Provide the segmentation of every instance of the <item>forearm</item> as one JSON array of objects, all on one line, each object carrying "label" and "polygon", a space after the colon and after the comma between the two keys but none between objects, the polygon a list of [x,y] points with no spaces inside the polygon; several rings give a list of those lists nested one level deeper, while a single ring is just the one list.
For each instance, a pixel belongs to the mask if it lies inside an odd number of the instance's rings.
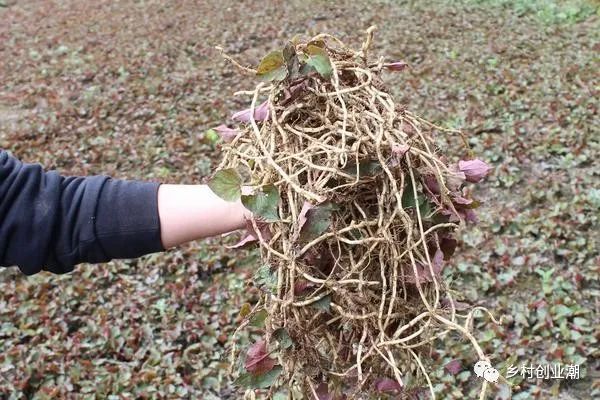
[{"label": "forearm", "polygon": [[217,235],[245,227],[245,218],[250,217],[250,212],[239,202],[228,202],[215,195],[207,185],[176,185],[162,184],[158,192],[158,208],[161,230],[161,238],[164,248],[169,248],[193,240]]},{"label": "forearm", "polygon": [[87,177],[62,177],[56,171],[44,172],[40,165],[24,164],[0,149],[0,266],[18,265],[25,274],[33,274],[43,269],[57,274],[71,271],[74,265],[83,262],[99,263],[118,258],[131,258],[162,250],[157,201],[158,183],[116,180],[101,176]]}]

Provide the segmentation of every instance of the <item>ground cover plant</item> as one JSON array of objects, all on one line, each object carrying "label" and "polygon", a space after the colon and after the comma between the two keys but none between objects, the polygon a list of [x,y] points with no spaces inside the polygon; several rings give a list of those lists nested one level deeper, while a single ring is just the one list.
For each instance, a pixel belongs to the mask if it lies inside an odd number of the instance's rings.
[{"label": "ground cover plant", "polygon": [[[598,240],[598,139],[598,15],[579,7],[578,18],[546,18],[549,1],[528,1],[526,9],[495,1],[364,1],[314,2],[153,1],[126,2],[65,0],[41,2],[22,0],[0,8],[0,146],[23,159],[71,174],[102,173],[124,178],[152,179],[176,183],[198,183],[217,168],[222,158],[220,139],[209,133],[237,110],[248,107],[248,99],[231,95],[248,83],[213,47],[220,44],[226,53],[251,65],[298,33],[309,37],[327,31],[360,49],[360,32],[373,24],[379,27],[373,51],[410,65],[404,72],[385,76],[395,100],[440,126],[464,131],[475,154],[494,167],[489,176],[477,185],[479,222],[459,235],[458,251],[443,270],[444,280],[450,279],[455,299],[508,317],[500,327],[483,318],[474,319],[474,333],[484,352],[504,376],[510,366],[550,363],[582,365],[580,380],[510,377],[514,399],[586,399],[598,395]],[[249,285],[260,262],[255,253],[225,248],[239,240],[229,237],[186,246],[168,253],[100,266],[80,266],[73,275],[24,277],[11,270],[0,270],[0,392],[4,398],[176,398],[233,399],[242,396],[229,371],[229,341],[244,318],[239,314],[257,302],[262,292]],[[438,399],[476,398],[483,382],[472,372],[475,361],[469,344],[451,335],[432,349],[431,376]],[[236,344],[243,349],[262,336],[261,328],[250,327],[239,332]],[[452,141],[444,152],[459,158],[463,147]],[[490,390],[489,398],[508,398],[505,386]],[[580,2],[556,1],[559,10]]]}]

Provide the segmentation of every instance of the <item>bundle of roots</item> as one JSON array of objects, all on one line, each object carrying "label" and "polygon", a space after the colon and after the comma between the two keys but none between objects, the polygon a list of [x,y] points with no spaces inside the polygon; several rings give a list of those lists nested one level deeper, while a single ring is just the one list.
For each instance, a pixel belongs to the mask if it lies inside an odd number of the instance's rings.
[{"label": "bundle of roots", "polygon": [[441,153],[434,140],[433,132],[448,132],[425,121],[394,102],[381,77],[383,72],[404,69],[405,63],[385,63],[383,58],[371,62],[368,55],[373,35],[371,27],[360,50],[348,49],[339,39],[322,33],[306,42],[289,43],[283,51],[268,55],[255,71],[224,56],[245,72],[257,74],[264,80],[252,90],[236,93],[251,97],[250,109],[233,115],[237,125],[215,128],[225,140],[223,161],[210,184],[215,192],[230,201],[239,197],[255,213],[249,224],[249,235],[239,245],[255,242],[260,248],[262,263],[254,283],[263,289],[261,299],[246,317],[248,323],[259,321],[265,335],[246,350],[233,346],[232,357],[242,359],[242,376],[237,382],[267,391],[268,396],[283,388],[294,398],[362,398],[367,393],[408,393],[411,388],[427,387],[435,398],[425,361],[433,341],[454,330],[470,341],[478,359],[487,359],[471,332],[474,309],[459,310],[441,275],[442,269],[456,247],[455,232],[462,220],[473,218],[474,201],[465,185],[483,178],[489,167],[475,159],[452,164]]}]

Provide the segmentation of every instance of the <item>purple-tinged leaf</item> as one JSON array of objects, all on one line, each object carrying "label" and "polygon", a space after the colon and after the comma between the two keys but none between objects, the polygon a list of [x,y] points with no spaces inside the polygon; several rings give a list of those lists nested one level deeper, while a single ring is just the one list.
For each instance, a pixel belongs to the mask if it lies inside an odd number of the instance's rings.
[{"label": "purple-tinged leaf", "polygon": [[384,64],[384,67],[389,70],[394,71],[401,71],[405,70],[408,66],[409,65],[405,62],[401,61],[396,61],[398,62],[395,62]]},{"label": "purple-tinged leaf", "polygon": [[454,204],[463,208],[467,208],[463,206],[467,206],[470,205],[473,201],[474,200],[463,197],[460,195],[455,195],[453,196],[452,197],[452,201]]},{"label": "purple-tinged leaf", "polygon": [[[431,266],[436,279],[439,279],[444,264],[443,259],[443,254],[441,250],[437,249],[434,255],[431,260]],[[433,282],[433,277],[430,269],[428,265],[417,263],[417,267],[418,281],[420,283]],[[409,283],[418,283],[411,265],[407,268],[406,281]]]},{"label": "purple-tinged leaf", "polygon": [[[269,104],[267,100],[254,109],[254,120],[258,122],[268,119],[269,115]],[[250,123],[252,118],[252,113],[250,108],[237,112],[232,115],[232,119],[236,121]]]},{"label": "purple-tinged leaf", "polygon": [[[450,174],[446,175],[446,179],[445,183],[447,187],[450,191],[455,192],[460,191],[461,187],[466,180],[466,176],[462,171],[454,170]],[[450,168],[452,169],[450,170],[458,168],[455,166]]]},{"label": "purple-tinged leaf", "polygon": [[440,241],[439,245],[441,250],[442,251],[444,256],[444,260],[449,260],[454,253],[458,243],[456,239],[449,237],[443,237]]},{"label": "purple-tinged leaf", "polygon": [[214,128],[213,128],[223,140],[227,142],[231,142],[240,132],[238,130],[230,128],[223,124],[219,126]]},{"label": "purple-tinged leaf", "polygon": [[308,211],[314,207],[310,202],[306,201],[303,204],[302,208],[298,217],[298,231],[301,231],[303,227],[307,220],[307,215]]},{"label": "purple-tinged leaf", "polygon": [[333,400],[333,394],[329,393],[328,385],[325,383],[321,383],[316,389],[317,399],[320,400]]},{"label": "purple-tinged leaf", "polygon": [[467,181],[475,183],[478,182],[485,177],[491,168],[488,164],[478,159],[473,160],[468,160],[470,161],[460,160],[458,166],[459,170],[465,174]]},{"label": "purple-tinged leaf", "polygon": [[395,156],[400,157],[404,156],[405,153],[410,150],[410,146],[405,144],[396,144],[392,145],[392,152]]},{"label": "purple-tinged leaf", "polygon": [[440,190],[438,182],[435,176],[433,175],[426,175],[423,182],[426,187],[434,194],[439,194]]},{"label": "purple-tinged leaf", "polygon": [[475,212],[471,209],[465,208],[467,209],[459,210],[459,213],[464,220],[468,222],[476,223],[480,222]]},{"label": "purple-tinged leaf", "polygon": [[445,365],[444,368],[447,372],[453,375],[455,375],[459,373],[462,369],[462,368],[461,364],[459,360],[452,360]]},{"label": "purple-tinged leaf", "polygon": [[[268,242],[272,237],[272,233],[269,226],[269,223],[262,221],[255,221],[259,231],[260,231],[260,235],[264,241]],[[251,236],[255,237],[257,241],[259,238],[259,236],[255,230],[251,220],[247,218],[246,223],[246,228]]]},{"label": "purple-tinged leaf", "polygon": [[402,159],[406,153],[410,150],[410,146],[403,144],[394,144],[391,149],[392,151],[392,156],[389,162],[388,163],[390,167],[395,167],[399,165]]},{"label": "purple-tinged leaf", "polygon": [[431,261],[433,267],[434,273],[439,274],[441,271],[443,267],[444,261],[444,257],[443,252],[439,249],[437,249]]},{"label": "purple-tinged leaf", "polygon": [[305,80],[297,84],[291,86],[289,89],[285,88],[283,90],[283,96],[279,102],[280,105],[284,106],[292,102],[303,94],[307,86]]},{"label": "purple-tinged leaf", "polygon": [[380,378],[375,381],[375,387],[377,392],[384,393],[396,393],[402,391],[402,385],[395,380],[387,378]]},{"label": "purple-tinged leaf", "polygon": [[242,248],[250,243],[256,242],[258,239],[254,235],[250,234],[248,234],[235,244],[230,246],[226,246],[226,248],[231,249],[233,249]]},{"label": "purple-tinged leaf", "polygon": [[302,295],[310,288],[314,286],[314,283],[307,280],[301,279],[302,280],[297,280],[294,284],[294,294],[297,295]]},{"label": "purple-tinged leaf", "polygon": [[276,360],[269,357],[267,350],[267,346],[265,340],[261,339],[251,346],[248,351],[245,363],[245,367],[247,371],[255,375],[261,375],[266,373],[270,371],[274,367]]}]

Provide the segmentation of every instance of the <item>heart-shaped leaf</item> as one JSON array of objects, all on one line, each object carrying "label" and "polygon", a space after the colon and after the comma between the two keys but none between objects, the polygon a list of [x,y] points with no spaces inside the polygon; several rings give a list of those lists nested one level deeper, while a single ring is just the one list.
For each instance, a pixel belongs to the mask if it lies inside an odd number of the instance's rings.
[{"label": "heart-shaped leaf", "polygon": [[320,55],[316,55],[310,57],[307,61],[307,65],[313,67],[322,77],[326,79],[330,78],[333,70],[329,58],[326,56]]},{"label": "heart-shaped leaf", "polygon": [[272,51],[264,57],[258,65],[256,74],[261,80],[266,81],[280,81],[286,78],[288,72],[284,57],[281,51]]},{"label": "heart-shaped leaf", "polygon": [[264,309],[259,309],[250,319],[250,325],[252,326],[261,328],[264,327],[265,321],[268,316],[268,312]]},{"label": "heart-shaped leaf", "polygon": [[312,240],[318,237],[328,229],[331,223],[332,212],[338,209],[337,205],[330,202],[326,202],[316,206],[303,208],[304,216],[302,212],[299,216],[299,221],[301,226],[300,230],[299,239],[304,242]]},{"label": "heart-shaped leaf", "polygon": [[269,356],[265,340],[261,339],[254,344],[248,350],[245,363],[245,367],[247,371],[255,375],[261,375],[266,373],[270,371],[274,367],[276,360],[270,357]]},{"label": "heart-shaped leaf", "polygon": [[308,61],[307,59],[306,64],[315,69],[323,78],[327,79],[331,76],[333,69],[328,55],[325,49],[312,44],[307,45],[307,52],[309,56]]},{"label": "heart-shaped leaf", "polygon": [[257,194],[251,195],[242,195],[241,198],[242,204],[256,216],[260,216],[265,222],[273,222],[279,220],[278,209],[278,205],[280,197],[277,188],[273,185],[266,185]]},{"label": "heart-shaped leaf", "polygon": [[209,188],[218,196],[224,200],[231,202],[237,201],[241,195],[241,189],[242,181],[240,176],[235,169],[225,169],[216,172],[212,179],[208,183]]}]

